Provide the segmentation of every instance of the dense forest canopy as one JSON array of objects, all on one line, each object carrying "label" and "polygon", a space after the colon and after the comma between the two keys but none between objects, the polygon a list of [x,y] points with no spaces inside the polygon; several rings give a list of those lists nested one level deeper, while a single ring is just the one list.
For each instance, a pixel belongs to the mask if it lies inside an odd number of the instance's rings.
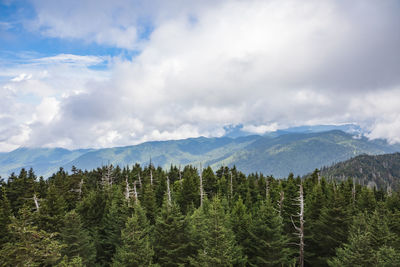
[{"label": "dense forest canopy", "polygon": [[215,172],[209,167],[202,169],[189,165],[182,168],[173,165],[167,170],[151,165],[143,167],[137,164],[131,167],[106,166],[90,171],[83,171],[73,167],[70,174],[62,168],[47,180],[36,177],[34,171],[22,169],[19,174],[12,174],[7,181],[1,180],[0,209],[0,262],[2,266],[242,266],[297,266],[343,266],[397,266],[400,261],[400,193],[367,188],[348,179],[342,182],[328,181],[317,171],[303,179],[290,175],[285,179],[279,180],[256,173],[247,176],[235,168],[221,167]]}]

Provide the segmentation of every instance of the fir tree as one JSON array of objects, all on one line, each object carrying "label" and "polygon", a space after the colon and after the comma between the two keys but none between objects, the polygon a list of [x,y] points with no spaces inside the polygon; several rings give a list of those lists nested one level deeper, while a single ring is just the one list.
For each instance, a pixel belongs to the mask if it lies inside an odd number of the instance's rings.
[{"label": "fir tree", "polygon": [[206,231],[201,233],[203,236],[202,243],[197,255],[191,259],[191,264],[195,266],[240,266],[245,264],[245,259],[239,246],[237,245],[233,231],[229,227],[229,219],[224,210],[221,201],[218,197],[214,197],[209,206],[208,216],[203,223]]},{"label": "fir tree", "polygon": [[117,247],[121,245],[121,230],[125,225],[126,221],[128,217],[128,204],[125,200],[122,191],[116,186],[110,187],[111,193],[110,199],[108,200],[99,231],[99,246],[97,252],[97,260],[102,264],[110,264]]},{"label": "fir tree", "polygon": [[160,215],[156,219],[154,230],[154,240],[155,262],[160,264],[162,266],[175,266],[187,263],[187,259],[189,246],[189,240],[187,232],[187,223],[184,216],[181,213],[178,206],[173,201],[170,205],[165,197]]},{"label": "fir tree", "polygon": [[96,251],[90,238],[89,234],[83,227],[79,214],[74,211],[71,211],[64,216],[64,223],[60,235],[62,241],[65,246],[62,250],[62,255],[66,256],[70,259],[78,257],[81,257],[83,264],[87,266],[93,266],[95,261]]},{"label": "fir tree", "polygon": [[154,253],[150,240],[150,235],[151,227],[144,211],[140,204],[134,205],[134,214],[127,221],[125,227],[122,231],[121,237],[122,245],[118,247],[115,255],[113,261],[113,266],[151,266]]},{"label": "fir tree", "polygon": [[250,266],[278,266],[289,265],[290,261],[291,253],[287,247],[288,239],[283,232],[283,222],[277,211],[273,207],[269,199],[266,201],[261,203],[260,207],[255,211],[250,228],[250,240],[248,246],[248,260]]},{"label": "fir tree", "polygon": [[39,224],[41,228],[47,231],[52,232],[59,232],[62,224],[63,223],[63,219],[67,209],[67,205],[62,195],[58,195],[58,191],[54,185],[50,185],[48,189],[46,198],[41,207],[39,211],[40,216],[39,220],[40,220]]},{"label": "fir tree", "polygon": [[36,226],[33,225],[33,216],[28,206],[23,206],[19,212],[19,218],[12,217],[9,227],[9,231],[11,234],[10,241],[3,245],[0,251],[0,262],[5,266],[44,266],[53,265],[57,263],[61,256],[62,245],[56,240],[56,235],[53,233],[49,233],[42,230],[38,230]]},{"label": "fir tree", "polygon": [[239,199],[236,201],[231,213],[230,219],[231,227],[235,235],[236,242],[240,246],[243,251],[245,251],[249,244],[249,238],[248,240],[249,234],[249,228],[251,224],[251,216],[243,202],[243,201],[240,196]]},{"label": "fir tree", "polygon": [[4,186],[0,187],[2,195],[0,201],[0,246],[8,241],[9,239],[10,234],[8,230],[8,226],[11,222],[11,218],[12,212],[10,202],[9,202],[5,191],[5,187]]}]

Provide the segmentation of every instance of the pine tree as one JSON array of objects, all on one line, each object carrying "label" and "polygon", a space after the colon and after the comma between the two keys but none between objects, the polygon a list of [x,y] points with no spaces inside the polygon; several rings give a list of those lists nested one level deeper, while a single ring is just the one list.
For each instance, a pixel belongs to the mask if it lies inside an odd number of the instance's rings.
[{"label": "pine tree", "polygon": [[2,195],[0,201],[0,246],[8,241],[9,239],[10,234],[8,230],[8,226],[11,222],[11,218],[12,212],[10,202],[9,202],[5,191],[5,187],[3,186],[1,187]]},{"label": "pine tree", "polygon": [[235,203],[230,216],[230,221],[231,227],[234,233],[237,244],[241,247],[242,251],[246,250],[249,244],[249,228],[251,224],[251,216],[243,202],[240,196],[239,198]]},{"label": "pine tree", "polygon": [[139,196],[140,200],[141,198],[141,203],[146,212],[147,217],[152,225],[155,223],[156,218],[157,206],[155,193],[154,188],[150,183],[143,183],[142,197]]},{"label": "pine tree", "polygon": [[374,262],[374,253],[373,248],[371,242],[371,235],[368,229],[367,215],[360,213],[354,220],[349,234],[349,238],[348,243],[346,243],[341,247],[337,248],[336,252],[336,256],[331,259],[327,261],[328,265],[337,267],[342,266],[372,266]]},{"label": "pine tree", "polygon": [[25,204],[29,202],[29,206],[34,206],[33,203],[32,198],[34,194],[35,183],[34,176],[28,176],[26,169],[22,168],[18,177],[12,173],[8,180],[7,185],[7,196],[11,204],[12,209],[15,215],[17,214],[19,209]]},{"label": "pine tree", "polygon": [[39,211],[40,216],[39,217],[39,224],[41,229],[51,232],[59,232],[62,224],[63,223],[63,219],[67,209],[67,205],[62,195],[58,195],[58,191],[54,185],[50,185],[48,189],[46,198],[41,207]]},{"label": "pine tree", "polygon": [[49,233],[42,230],[38,230],[36,226],[33,225],[33,216],[29,207],[25,205],[19,210],[19,218],[12,217],[9,227],[9,231],[11,234],[10,241],[3,245],[0,251],[0,262],[5,266],[45,266],[54,265],[60,259],[62,246],[56,239],[56,235],[53,233]]},{"label": "pine tree", "polygon": [[344,266],[348,267],[357,266],[373,266],[373,251],[370,242],[370,237],[368,232],[355,232],[350,235],[349,242],[348,244],[345,244],[343,248],[337,248],[336,256],[332,260],[328,260],[328,265],[331,266],[340,267]]},{"label": "pine tree", "polygon": [[325,207],[326,203],[321,184],[317,183],[313,187],[312,191],[308,195],[306,199],[307,201],[305,207],[305,221],[307,222],[305,225],[305,242],[307,246],[305,253],[305,262],[306,262],[313,266],[317,266],[323,264],[319,259],[319,253],[321,249],[321,239],[325,239],[323,235],[322,237],[318,231],[318,227],[317,225],[320,219],[321,213],[323,208]]},{"label": "pine tree", "polygon": [[287,248],[288,240],[287,236],[283,233],[283,222],[277,211],[273,207],[271,202],[269,199],[266,201],[261,203],[260,206],[253,215],[252,223],[250,227],[250,240],[248,246],[248,260],[250,266],[278,266],[289,265],[290,261],[291,253]]},{"label": "pine tree", "polygon": [[77,257],[81,257],[82,263],[88,266],[93,266],[95,262],[96,255],[96,251],[90,238],[89,234],[83,227],[79,214],[75,211],[71,211],[65,215],[64,220],[63,226],[61,230],[60,235],[62,241],[65,246],[62,250],[62,255],[66,256],[70,259]]},{"label": "pine tree", "polygon": [[181,213],[175,202],[169,204],[167,198],[165,197],[160,215],[156,219],[154,230],[154,240],[155,262],[160,264],[162,266],[175,266],[187,263],[187,259],[189,247],[189,240],[187,230],[187,223],[184,216]]},{"label": "pine tree", "polygon": [[204,169],[202,174],[203,178],[203,184],[204,190],[209,198],[211,198],[217,193],[218,187],[217,189],[218,182],[217,178],[214,173],[211,167],[209,165],[208,167]]},{"label": "pine tree", "polygon": [[134,207],[134,213],[127,221],[125,227],[122,231],[121,237],[122,245],[118,247],[113,260],[113,266],[135,266],[139,267],[144,266],[151,266],[154,253],[150,240],[150,235],[151,227],[144,211],[140,204],[136,204]]},{"label": "pine tree", "polygon": [[347,204],[338,190],[328,201],[327,205],[322,208],[320,218],[315,224],[313,230],[314,240],[319,245],[317,258],[315,260],[320,265],[325,265],[327,259],[335,255],[336,248],[345,243],[348,237],[349,217],[347,208]]},{"label": "pine tree", "polygon": [[400,252],[391,247],[383,246],[376,251],[375,256],[375,265],[378,266],[383,267],[387,267],[398,266],[400,262]]},{"label": "pine tree", "polygon": [[107,203],[99,231],[99,245],[97,252],[97,260],[102,264],[106,265],[110,264],[117,247],[121,245],[121,231],[124,227],[127,219],[129,215],[128,212],[128,204],[125,200],[122,190],[118,187],[114,185],[110,189],[111,196]]},{"label": "pine tree", "polygon": [[198,207],[200,204],[199,180],[199,177],[196,169],[191,166],[185,166],[182,176],[183,180],[182,181],[182,185],[181,190],[177,196],[177,202],[179,205],[183,214],[186,214],[191,206]]},{"label": "pine tree", "polygon": [[396,235],[390,230],[389,226],[388,217],[385,210],[382,206],[382,208],[375,210],[369,219],[368,228],[370,232],[371,236],[371,245],[375,248],[379,248],[385,246],[390,247],[394,245],[396,239]]},{"label": "pine tree", "polygon": [[237,245],[234,234],[228,223],[229,219],[224,210],[220,199],[216,196],[214,197],[209,206],[208,215],[203,223],[206,231],[201,233],[203,236],[200,240],[202,243],[197,255],[191,259],[191,264],[195,266],[241,266],[245,264],[245,259],[239,246]]}]

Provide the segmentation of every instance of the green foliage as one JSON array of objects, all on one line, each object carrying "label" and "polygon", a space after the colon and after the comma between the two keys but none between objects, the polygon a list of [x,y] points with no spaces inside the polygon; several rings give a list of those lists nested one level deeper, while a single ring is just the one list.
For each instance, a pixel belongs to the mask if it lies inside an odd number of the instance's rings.
[{"label": "green foliage", "polygon": [[41,228],[47,231],[54,232],[59,232],[63,221],[63,219],[67,209],[67,204],[62,195],[58,194],[58,191],[54,185],[50,185],[48,189],[47,194],[46,201],[40,202],[39,219],[39,224]]},{"label": "green foliage", "polygon": [[165,197],[160,215],[156,218],[156,222],[154,228],[154,240],[155,262],[160,264],[162,266],[174,266],[186,263],[189,249],[189,239],[187,233],[187,222],[177,206],[173,201],[170,205]]},{"label": "green foliage", "polygon": [[11,222],[11,217],[12,213],[11,206],[6,194],[5,189],[4,187],[1,187],[2,195],[0,201],[0,246],[5,243],[9,240],[10,233],[9,232],[8,226]]},{"label": "green foliage", "polygon": [[[381,190],[373,190],[347,179],[342,182],[328,181],[316,170],[312,175],[301,180],[291,175],[286,179],[279,180],[256,173],[247,176],[235,168],[221,167],[215,173],[208,167],[202,171],[205,194],[202,207],[200,203],[198,170],[192,166],[186,166],[181,174],[176,166],[171,166],[168,172],[151,166],[143,168],[137,163],[133,168],[116,166],[112,168],[113,184],[105,186],[101,183],[106,167],[84,172],[75,168],[70,175],[61,169],[48,180],[37,180],[33,171],[22,170],[18,176],[12,175],[7,183],[0,182],[0,265],[13,266],[188,266],[292,266],[296,264],[299,253],[298,241],[292,221],[297,221],[299,209],[298,201],[300,181],[303,185],[305,202],[304,212],[305,266],[396,266],[400,259],[400,194],[394,190],[391,195]],[[133,191],[134,182],[139,198],[137,203],[132,190],[130,200],[124,194],[126,186],[125,177]],[[168,201],[166,195],[166,180],[169,176],[172,201]],[[153,186],[150,181],[150,169],[153,175]],[[39,210],[35,206],[35,198],[39,204]]]},{"label": "green foliage", "polygon": [[270,200],[268,199],[260,204],[254,213],[252,222],[249,231],[250,240],[248,241],[246,251],[248,251],[249,263],[250,266],[284,266],[289,265],[292,256],[290,251],[288,248],[288,238],[283,231],[283,222],[281,217],[278,212],[274,209]]},{"label": "green foliage", "polygon": [[113,259],[113,266],[151,266],[154,253],[150,239],[151,227],[144,211],[140,204],[134,205],[134,212],[132,216],[127,220],[125,227],[122,231],[121,237],[122,245],[118,247],[115,255]]},{"label": "green foliage", "polygon": [[61,258],[61,251],[63,247],[56,238],[56,233],[49,233],[42,230],[38,230],[37,226],[33,226],[33,216],[30,211],[30,207],[24,206],[19,212],[19,217],[17,218],[13,217],[8,227],[11,234],[10,241],[3,245],[0,251],[0,262],[6,266],[32,266],[53,265]]},{"label": "green foliage", "polygon": [[392,153],[394,154],[372,155],[363,154],[342,162],[340,162],[330,167],[324,168],[321,170],[322,176],[338,179],[342,179],[342,177],[347,177],[354,178],[361,183],[366,185],[369,183],[385,190],[389,184],[394,189],[399,189],[400,167],[400,153]]},{"label": "green foliage", "polygon": [[[82,263],[87,266],[91,266],[94,264],[96,256],[96,251],[90,238],[88,231],[84,229],[79,215],[76,211],[73,210],[65,215],[62,229],[60,235],[62,241],[65,246],[62,250],[62,255],[67,257],[70,259],[75,259],[76,262],[78,257]],[[77,262],[73,263],[77,265]]]},{"label": "green foliage", "polygon": [[128,204],[125,200],[122,192],[119,187],[113,186],[108,193],[110,194],[109,199],[107,199],[107,203],[100,227],[99,226],[98,239],[99,245],[97,248],[97,259],[102,265],[106,265],[110,264],[117,247],[121,245],[121,229],[123,229],[126,221],[129,215],[128,212]]},{"label": "green foliage", "polygon": [[245,259],[239,246],[237,245],[234,234],[228,223],[229,219],[223,208],[221,201],[217,196],[211,202],[208,208],[207,217],[203,217],[204,221],[202,222],[204,231],[200,234],[204,236],[198,241],[202,242],[196,256],[191,259],[191,264],[195,266],[223,266],[244,265]]}]

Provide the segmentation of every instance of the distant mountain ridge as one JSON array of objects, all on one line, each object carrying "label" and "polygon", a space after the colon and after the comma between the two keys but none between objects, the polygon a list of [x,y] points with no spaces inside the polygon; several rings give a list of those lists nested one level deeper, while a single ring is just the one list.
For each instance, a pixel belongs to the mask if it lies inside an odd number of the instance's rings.
[{"label": "distant mountain ridge", "polygon": [[400,184],[400,153],[391,153],[393,154],[373,155],[369,155],[363,154],[342,162],[340,162],[329,167],[325,167],[321,169],[321,175],[329,179],[343,180],[348,178],[355,179],[357,183],[374,187],[385,189],[389,187],[398,189]]},{"label": "distant mountain ridge", "polygon": [[380,154],[400,152],[400,145],[391,145],[383,140],[372,140],[338,130],[334,130],[322,132],[309,131],[299,132],[275,132],[275,134],[259,135],[247,135],[234,138],[230,137],[209,138],[203,137],[179,140],[146,142],[141,144],[130,146],[99,149],[91,149],[69,150],[61,148],[22,148],[6,153],[0,154],[0,175],[6,179],[11,172],[19,172],[20,168],[28,168],[32,167],[37,175],[49,176],[60,167],[70,171],[72,166],[82,169],[92,169],[109,163],[122,166],[132,165],[136,163],[148,165],[151,158],[154,165],[168,168],[171,164],[178,165],[184,165],[188,164],[210,166],[218,169],[221,165],[235,166],[246,173],[259,172],[277,177],[286,177],[291,171],[296,175],[302,175],[322,166],[328,166],[337,162],[346,160],[361,154]]}]

